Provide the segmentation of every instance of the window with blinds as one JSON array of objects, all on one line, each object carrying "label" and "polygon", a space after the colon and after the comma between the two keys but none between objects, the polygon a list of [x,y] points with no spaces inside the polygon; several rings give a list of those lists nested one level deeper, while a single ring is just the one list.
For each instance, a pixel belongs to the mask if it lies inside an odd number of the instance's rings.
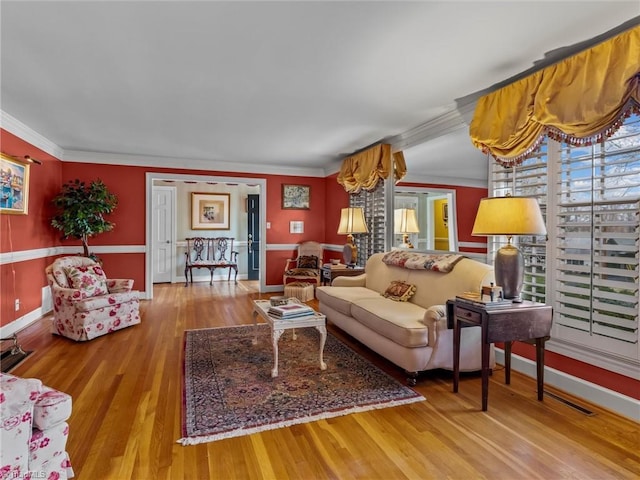
[{"label": "window with blinds", "polygon": [[[638,364],[640,356],[638,320],[639,306],[640,192],[640,117],[633,114],[613,136],[592,146],[576,147],[547,139],[541,148],[515,169],[505,169],[496,164],[491,172],[493,196],[508,194],[537,197],[546,220],[549,242],[543,237],[520,237],[516,240],[525,257],[525,273],[524,298],[554,305],[554,325],[551,338],[579,349]],[[494,252],[507,240],[496,237],[490,249]],[[611,365],[599,363],[606,369]]]},{"label": "window with blinds", "polygon": [[562,143],[557,167],[556,218],[557,273],[554,288],[557,331],[563,336],[580,339],[581,343],[619,355],[638,359],[638,340],[639,276],[638,259],[640,227],[640,117],[634,116],[613,136],[601,143],[585,147],[572,147]]},{"label": "window with blinds", "polygon": [[350,195],[350,207],[362,207],[370,234],[358,234],[354,235],[354,241],[358,250],[358,254],[357,265],[364,266],[368,257],[374,253],[385,252],[385,224],[386,220],[385,209],[385,182],[380,181],[374,190],[370,191],[361,190],[360,194]]},{"label": "window with blinds", "polygon": [[[535,197],[538,201],[543,215],[546,219],[547,191],[547,148],[546,144],[524,161],[520,166],[512,168],[504,168],[495,162],[493,169],[494,188],[493,186],[494,196],[503,196],[507,195]],[[545,236],[517,236],[511,240],[522,251],[525,261],[525,273],[522,294],[523,299],[545,303],[546,301],[547,242]],[[496,251],[507,243],[507,237],[494,237],[494,241],[490,245],[490,258],[494,258]]]}]

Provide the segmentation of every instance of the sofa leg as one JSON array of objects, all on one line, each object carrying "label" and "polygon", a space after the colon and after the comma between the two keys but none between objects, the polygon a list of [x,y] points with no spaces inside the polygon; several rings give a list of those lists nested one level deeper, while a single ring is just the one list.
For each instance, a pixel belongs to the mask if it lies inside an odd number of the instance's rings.
[{"label": "sofa leg", "polygon": [[416,385],[417,384],[418,372],[406,372],[408,376],[407,379],[407,385],[412,387]]}]

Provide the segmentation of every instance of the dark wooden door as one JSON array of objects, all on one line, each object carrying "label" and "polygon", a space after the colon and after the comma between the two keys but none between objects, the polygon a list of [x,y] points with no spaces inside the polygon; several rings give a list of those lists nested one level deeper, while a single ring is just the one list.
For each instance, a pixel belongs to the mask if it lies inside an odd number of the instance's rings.
[{"label": "dark wooden door", "polygon": [[248,251],[248,280],[259,280],[260,258],[260,228],[259,195],[255,194],[249,194],[247,200],[248,224],[247,253]]}]

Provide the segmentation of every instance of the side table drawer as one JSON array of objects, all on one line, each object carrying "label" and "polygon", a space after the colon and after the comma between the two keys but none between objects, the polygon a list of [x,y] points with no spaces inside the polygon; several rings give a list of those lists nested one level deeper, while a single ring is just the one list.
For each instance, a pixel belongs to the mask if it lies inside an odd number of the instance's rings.
[{"label": "side table drawer", "polygon": [[475,323],[479,325],[481,324],[481,313],[463,308],[456,305],[455,307],[455,316],[463,319],[467,322],[471,322]]}]

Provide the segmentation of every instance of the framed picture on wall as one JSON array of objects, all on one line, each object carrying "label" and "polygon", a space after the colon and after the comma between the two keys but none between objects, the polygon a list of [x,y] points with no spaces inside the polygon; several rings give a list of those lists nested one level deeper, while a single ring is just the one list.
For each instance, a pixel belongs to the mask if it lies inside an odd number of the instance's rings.
[{"label": "framed picture on wall", "polygon": [[306,185],[288,185],[282,184],[282,209],[310,209],[310,186]]},{"label": "framed picture on wall", "polygon": [[191,192],[191,230],[230,230],[230,194],[226,193],[205,193]]},{"label": "framed picture on wall", "polygon": [[0,213],[24,215],[28,215],[29,181],[29,164],[20,161],[4,154],[0,154]]}]

